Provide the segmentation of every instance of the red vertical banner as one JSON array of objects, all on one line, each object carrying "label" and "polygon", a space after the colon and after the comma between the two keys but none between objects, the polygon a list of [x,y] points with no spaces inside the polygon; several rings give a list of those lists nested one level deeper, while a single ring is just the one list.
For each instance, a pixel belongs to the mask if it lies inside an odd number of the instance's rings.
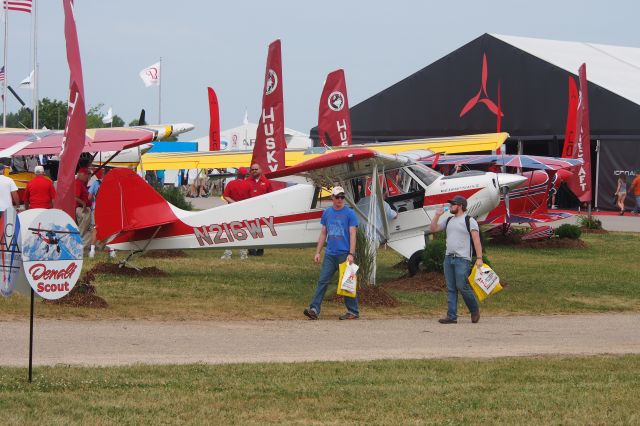
[{"label": "red vertical banner", "polygon": [[586,67],[584,63],[579,70],[579,74],[580,90],[577,111],[574,144],[572,151],[568,157],[583,160],[583,164],[579,168],[577,173],[567,183],[570,189],[578,198],[582,202],[591,202],[592,196],[591,164],[590,157],[590,130],[588,101]]},{"label": "red vertical banner", "polygon": [[350,115],[345,77],[343,69],[339,69],[328,74],[322,93],[319,106],[318,128],[318,132],[321,144],[328,146],[342,146],[351,145],[352,141]]},{"label": "red vertical banner", "polygon": [[57,186],[57,194],[54,204],[55,208],[62,209],[75,219],[75,173],[77,164],[84,147],[86,127],[86,116],[82,69],[76,25],[75,21],[73,0],[63,0],[65,23],[64,31],[66,42],[67,57],[70,73],[68,113],[61,150]]},{"label": "red vertical banner", "polygon": [[575,141],[576,123],[576,117],[577,113],[579,96],[577,86],[573,76],[569,75],[568,80],[568,108],[564,142],[562,156],[564,158],[573,158],[573,150]]},{"label": "red vertical banner", "polygon": [[[501,89],[500,80],[498,80],[497,106],[497,122],[496,127],[497,125],[496,133],[500,133],[501,131],[501,120],[502,116],[501,105]],[[502,154],[501,147],[499,147],[495,150],[497,155],[501,155]]]},{"label": "red vertical banner", "polygon": [[209,151],[220,151],[220,124],[219,109],[218,100],[215,91],[210,87],[208,87],[208,97],[210,117],[209,140]]},{"label": "red vertical banner", "polygon": [[284,132],[284,120],[283,87],[281,55],[281,43],[279,39],[269,45],[262,102],[262,111],[256,134],[256,140],[253,151],[252,164],[256,163],[260,165],[264,173],[269,173],[285,167],[285,158],[286,142]]}]

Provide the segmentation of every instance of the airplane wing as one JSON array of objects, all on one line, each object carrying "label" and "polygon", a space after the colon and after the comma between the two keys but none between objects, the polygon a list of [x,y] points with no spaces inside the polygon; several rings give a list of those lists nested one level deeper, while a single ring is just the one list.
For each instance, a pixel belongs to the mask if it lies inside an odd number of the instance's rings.
[{"label": "airplane wing", "polygon": [[[193,129],[193,124],[181,124],[162,126],[146,126],[110,128],[87,129],[83,152],[101,152],[118,151],[150,142]],[[58,155],[61,149],[64,132],[60,130],[34,130],[12,129],[0,129],[0,157],[32,155]]]},{"label": "airplane wing", "polygon": [[[299,149],[286,150],[285,155],[286,166],[290,167],[328,153],[355,148],[353,147],[368,149],[387,154],[396,154],[411,151],[421,151],[445,152],[451,154],[467,152],[488,151],[494,150],[504,143],[508,137],[508,133],[497,133],[493,134],[471,135],[456,137],[438,138],[355,145],[345,147],[337,146],[330,149],[323,148]],[[146,170],[171,170],[197,168],[234,168],[250,166],[252,151],[219,151],[217,152],[174,153],[157,153],[145,154],[142,158],[142,167]]]}]

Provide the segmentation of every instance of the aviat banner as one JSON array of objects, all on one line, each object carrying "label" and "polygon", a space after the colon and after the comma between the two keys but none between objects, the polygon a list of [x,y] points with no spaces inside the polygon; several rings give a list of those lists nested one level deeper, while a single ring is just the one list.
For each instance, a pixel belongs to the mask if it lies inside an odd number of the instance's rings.
[{"label": "aviat banner", "polygon": [[13,207],[9,207],[4,212],[0,212],[0,246],[1,268],[0,293],[6,297],[10,296],[13,292],[20,272],[22,259],[19,247],[20,229],[20,222],[17,213]]},{"label": "aviat banner", "polygon": [[23,267],[27,280],[34,291],[43,298],[53,300],[65,296],[74,286],[80,275],[83,262],[83,245],[78,227],[64,211],[56,209],[41,209],[29,222],[24,224],[22,231],[22,251]]},{"label": "aviat banner", "polygon": [[637,154],[640,141],[633,141],[605,140],[600,142],[599,158],[597,207],[600,209],[613,210],[619,210],[613,201],[615,191],[617,187],[618,179],[621,178],[627,183],[627,196],[625,200],[625,205],[627,209],[633,209],[635,206],[635,198],[629,191],[631,184],[640,168],[640,158]]},{"label": "aviat banner", "polygon": [[352,141],[351,132],[351,125],[345,77],[343,69],[339,69],[330,73],[327,77],[320,100],[318,123],[318,133],[322,144],[328,146],[342,146],[351,145]]}]

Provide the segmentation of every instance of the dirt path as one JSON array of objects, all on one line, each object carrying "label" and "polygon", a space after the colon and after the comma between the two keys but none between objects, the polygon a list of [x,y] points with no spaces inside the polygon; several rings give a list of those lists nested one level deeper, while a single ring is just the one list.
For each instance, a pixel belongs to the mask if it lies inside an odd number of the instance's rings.
[{"label": "dirt path", "polygon": [[[440,325],[433,319],[409,319],[365,320],[342,322],[331,320],[315,321],[177,322],[129,321],[76,321],[36,320],[34,359],[35,365],[124,365],[136,363],[161,364],[178,363],[289,362],[323,360],[355,360],[421,358],[519,356],[556,354],[579,355],[640,353],[640,314],[601,314],[590,315],[483,317],[479,324],[471,324],[465,316],[458,325]],[[26,366],[28,353],[28,322],[0,322],[0,366]]]}]

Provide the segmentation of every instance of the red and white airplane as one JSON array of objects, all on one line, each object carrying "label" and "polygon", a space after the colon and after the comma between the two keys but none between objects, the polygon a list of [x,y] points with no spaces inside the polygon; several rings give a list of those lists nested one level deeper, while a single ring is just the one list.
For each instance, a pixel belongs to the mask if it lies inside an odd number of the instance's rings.
[{"label": "red and white airplane", "polygon": [[[499,204],[501,188],[514,189],[527,179],[521,176],[501,173],[479,172],[457,176],[445,176],[415,161],[411,158],[424,156],[425,152],[408,155],[391,155],[364,148],[351,148],[332,152],[273,173],[268,176],[288,183],[286,188],[260,196],[198,212],[183,211],[168,203],[150,186],[131,170],[115,169],[105,176],[98,196],[95,214],[98,240],[107,240],[110,248],[135,252],[157,249],[234,248],[315,246],[320,230],[320,217],[329,203],[320,198],[321,190],[340,184],[347,192],[347,199],[357,212],[358,188],[366,178],[376,174],[393,176],[401,193],[385,200],[400,209],[397,218],[383,224],[383,229],[378,230],[385,238],[387,245],[409,260],[410,273],[417,270],[430,222],[437,208],[455,195],[464,195],[468,200],[469,215],[483,219]],[[381,190],[378,207],[382,207]]]}]

